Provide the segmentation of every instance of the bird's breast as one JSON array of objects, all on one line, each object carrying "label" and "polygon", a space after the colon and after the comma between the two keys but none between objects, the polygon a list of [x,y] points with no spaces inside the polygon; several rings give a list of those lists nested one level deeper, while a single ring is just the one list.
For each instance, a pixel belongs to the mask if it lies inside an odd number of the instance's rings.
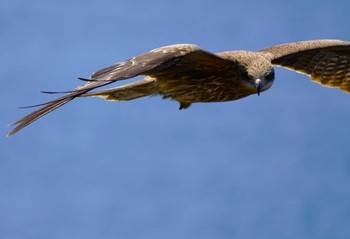
[{"label": "bird's breast", "polygon": [[161,77],[156,78],[160,94],[167,98],[171,98],[180,102],[188,102],[192,103],[199,102],[219,102],[236,100],[250,95],[256,93],[256,91],[250,87],[243,81],[242,77],[235,74],[212,74],[214,75],[198,76],[189,75],[175,78],[169,77],[165,78]]}]

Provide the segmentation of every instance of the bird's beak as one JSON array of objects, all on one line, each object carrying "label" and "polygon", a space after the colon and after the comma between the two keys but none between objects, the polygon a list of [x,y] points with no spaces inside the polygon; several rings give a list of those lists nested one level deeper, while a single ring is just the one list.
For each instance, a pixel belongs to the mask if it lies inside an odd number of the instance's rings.
[{"label": "bird's beak", "polygon": [[261,79],[256,79],[255,81],[255,85],[257,92],[258,95],[260,95],[261,90],[263,87],[263,83],[262,85]]}]

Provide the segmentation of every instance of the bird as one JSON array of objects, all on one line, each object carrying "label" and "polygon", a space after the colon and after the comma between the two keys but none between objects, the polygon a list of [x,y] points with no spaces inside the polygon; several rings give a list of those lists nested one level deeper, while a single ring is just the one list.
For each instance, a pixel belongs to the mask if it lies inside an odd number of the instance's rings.
[{"label": "bird", "polygon": [[[88,78],[78,78],[86,83],[69,92],[43,92],[47,93],[65,93],[67,94],[51,101],[36,105],[42,107],[9,125],[16,126],[7,136],[11,136],[43,116],[76,98],[83,97],[101,97],[109,101],[127,101],[147,96],[161,95],[164,99],[169,98],[178,102],[180,110],[189,108],[193,103],[204,102],[221,102],[237,100],[255,94],[259,95],[271,87],[275,79],[274,66],[283,67],[307,75],[314,81],[325,86],[338,88],[350,94],[350,42],[346,41],[324,39],[326,40],[309,40],[276,45],[256,51],[238,50],[213,53],[194,44],[178,44],[161,47],[109,66],[95,72]],[[145,76],[142,79],[123,85],[108,89],[93,91],[94,89],[111,84],[117,81],[126,80],[137,76]]]}]

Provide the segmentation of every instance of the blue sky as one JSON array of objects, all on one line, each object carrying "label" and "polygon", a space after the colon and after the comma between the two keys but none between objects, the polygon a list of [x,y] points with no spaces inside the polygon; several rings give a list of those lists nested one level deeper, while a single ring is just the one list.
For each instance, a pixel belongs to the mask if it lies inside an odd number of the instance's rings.
[{"label": "blue sky", "polygon": [[81,83],[75,77],[87,77],[96,70],[160,46],[178,43],[193,43],[213,52],[242,49],[256,50],[272,45],[295,41],[326,38],[350,40],[348,1],[204,1],[113,1],[109,0],[89,1],[24,1],[14,0],[0,2],[1,79],[2,83],[0,129],[2,137],[0,145],[0,238],[44,238],[124,238],[175,238],[349,238],[350,204],[350,125],[350,95],[339,90],[322,87],[310,81],[306,76],[280,68],[276,68],[276,79],[272,88],[258,96],[253,96],[237,101],[223,103],[195,104],[188,110],[179,111],[177,103],[157,97],[145,98],[130,102],[111,103],[97,98],[79,99],[46,116],[10,139],[4,137],[10,129],[6,125],[31,111],[16,108],[52,99],[50,95],[39,94],[41,90],[69,90]]}]

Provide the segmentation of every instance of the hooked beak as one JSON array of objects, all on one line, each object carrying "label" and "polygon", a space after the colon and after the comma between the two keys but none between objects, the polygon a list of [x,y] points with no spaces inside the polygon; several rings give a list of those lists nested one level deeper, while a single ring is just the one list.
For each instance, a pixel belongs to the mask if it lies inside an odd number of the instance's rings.
[{"label": "hooked beak", "polygon": [[256,79],[255,81],[255,85],[257,92],[258,96],[259,96],[261,91],[263,87],[263,85],[261,81],[261,79]]}]

